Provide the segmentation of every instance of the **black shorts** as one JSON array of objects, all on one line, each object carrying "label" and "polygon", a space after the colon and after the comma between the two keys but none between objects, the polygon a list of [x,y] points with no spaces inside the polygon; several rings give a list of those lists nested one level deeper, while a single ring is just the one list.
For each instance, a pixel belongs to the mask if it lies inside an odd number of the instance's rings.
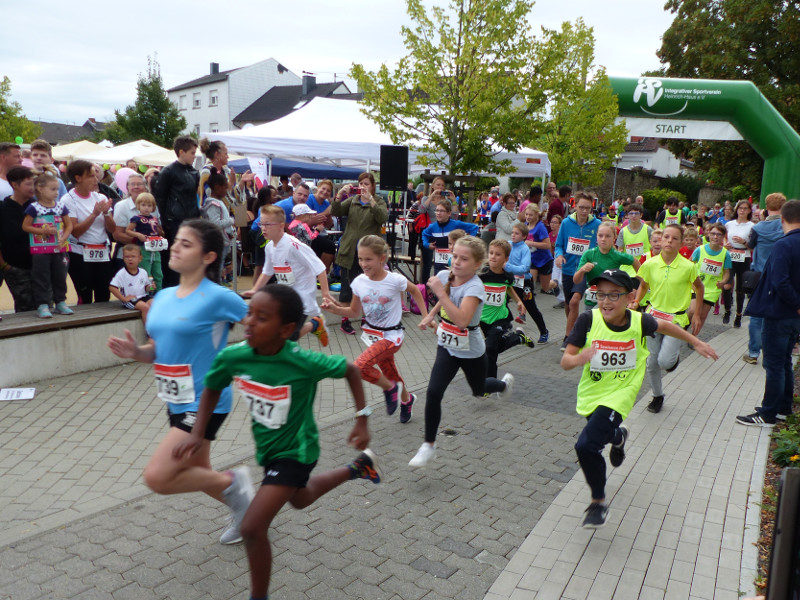
[{"label": "black shorts", "polygon": [[262,486],[269,485],[280,485],[301,488],[305,487],[310,477],[311,472],[317,463],[305,464],[292,459],[283,459],[271,460],[264,468],[265,475],[262,481]]},{"label": "black shorts", "polygon": [[329,254],[336,255],[336,247],[335,243],[331,237],[326,235],[324,236],[320,235],[312,240],[310,246],[317,256],[319,257],[323,254]]},{"label": "black shorts", "polygon": [[[189,412],[173,414],[169,413],[169,408],[167,410],[170,426],[191,434],[196,418],[196,412]],[[212,413],[205,431],[204,439],[211,441],[216,440],[216,434],[227,416],[227,413],[222,414]]]},{"label": "black shorts", "polygon": [[713,307],[716,303],[705,299],[703,299],[703,304],[705,304]]},{"label": "black shorts", "polygon": [[588,287],[588,283],[584,278],[584,281],[578,284],[573,284],[572,288],[570,291],[570,296],[567,296],[565,291],[565,297],[568,300],[573,296],[577,294],[582,298],[585,294]]},{"label": "black shorts", "polygon": [[562,273],[561,289],[562,289],[564,295],[565,301],[567,304],[570,302],[574,286],[573,276]]},{"label": "black shorts", "polygon": [[536,269],[539,275],[551,275],[553,270],[554,262],[552,259],[545,264],[540,267],[532,267],[532,269]]}]

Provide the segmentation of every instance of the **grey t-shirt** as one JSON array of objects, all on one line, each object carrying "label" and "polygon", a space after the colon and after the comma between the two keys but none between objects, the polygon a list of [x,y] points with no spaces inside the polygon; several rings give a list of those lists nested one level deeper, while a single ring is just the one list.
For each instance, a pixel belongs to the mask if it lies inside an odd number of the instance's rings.
[{"label": "grey t-shirt", "polygon": [[[479,298],[479,304],[469,323],[469,327],[476,327],[469,331],[468,337],[469,341],[469,350],[465,351],[455,350],[448,348],[447,351],[453,356],[459,358],[477,358],[485,354],[485,342],[482,332],[479,327],[483,304],[485,300],[485,292],[483,283],[476,274],[473,278],[460,286],[451,286],[449,296],[452,301],[458,308],[465,297],[475,297]],[[436,274],[445,286],[450,273],[448,269]],[[438,344],[441,345],[441,339]]]}]

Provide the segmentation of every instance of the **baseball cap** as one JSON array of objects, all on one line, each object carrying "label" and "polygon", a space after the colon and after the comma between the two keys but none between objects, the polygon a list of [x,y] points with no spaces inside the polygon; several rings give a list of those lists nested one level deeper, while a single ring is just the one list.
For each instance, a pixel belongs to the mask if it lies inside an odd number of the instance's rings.
[{"label": "baseball cap", "polygon": [[298,204],[293,207],[292,212],[295,216],[310,214],[316,214],[317,211],[312,209],[305,204]]},{"label": "baseball cap", "polygon": [[638,288],[638,279],[631,278],[628,273],[619,269],[607,269],[590,281],[590,285],[596,285],[601,281],[607,281],[624,288],[629,292]]}]

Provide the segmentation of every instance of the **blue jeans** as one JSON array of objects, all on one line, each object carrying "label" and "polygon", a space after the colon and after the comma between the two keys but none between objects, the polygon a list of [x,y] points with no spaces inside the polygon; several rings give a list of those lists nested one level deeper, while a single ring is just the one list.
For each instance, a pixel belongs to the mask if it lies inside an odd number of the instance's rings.
[{"label": "blue jeans", "polygon": [[751,358],[758,358],[762,348],[762,328],[764,319],[759,317],[751,317],[749,319],[749,330],[748,353]]},{"label": "blue jeans", "polygon": [[774,419],[778,413],[789,414],[792,410],[793,392],[792,349],[797,340],[800,333],[800,317],[788,319],[776,319],[764,318],[762,333],[763,337],[769,342],[762,347],[763,356],[762,363],[766,373],[765,391],[761,407],[757,410],[760,415]]}]

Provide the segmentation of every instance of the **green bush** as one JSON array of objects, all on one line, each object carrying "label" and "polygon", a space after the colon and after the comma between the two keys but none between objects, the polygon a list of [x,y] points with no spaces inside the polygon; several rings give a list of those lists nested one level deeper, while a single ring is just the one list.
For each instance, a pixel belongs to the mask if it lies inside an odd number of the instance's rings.
[{"label": "green bush", "polygon": [[738,200],[746,199],[753,194],[746,186],[742,185],[737,185],[731,189],[732,198],[731,199],[734,203],[740,201]]},{"label": "green bush", "polygon": [[641,194],[644,200],[644,208],[649,211],[654,218],[662,210],[663,206],[670,196],[677,197],[679,201],[686,202],[686,196],[682,193],[674,190],[657,188],[656,189],[646,190]]},{"label": "green bush", "polygon": [[699,192],[705,185],[705,181],[699,177],[683,174],[677,176],[665,178],[660,184],[661,188],[677,191],[683,193],[689,204],[695,204],[699,202]]}]

